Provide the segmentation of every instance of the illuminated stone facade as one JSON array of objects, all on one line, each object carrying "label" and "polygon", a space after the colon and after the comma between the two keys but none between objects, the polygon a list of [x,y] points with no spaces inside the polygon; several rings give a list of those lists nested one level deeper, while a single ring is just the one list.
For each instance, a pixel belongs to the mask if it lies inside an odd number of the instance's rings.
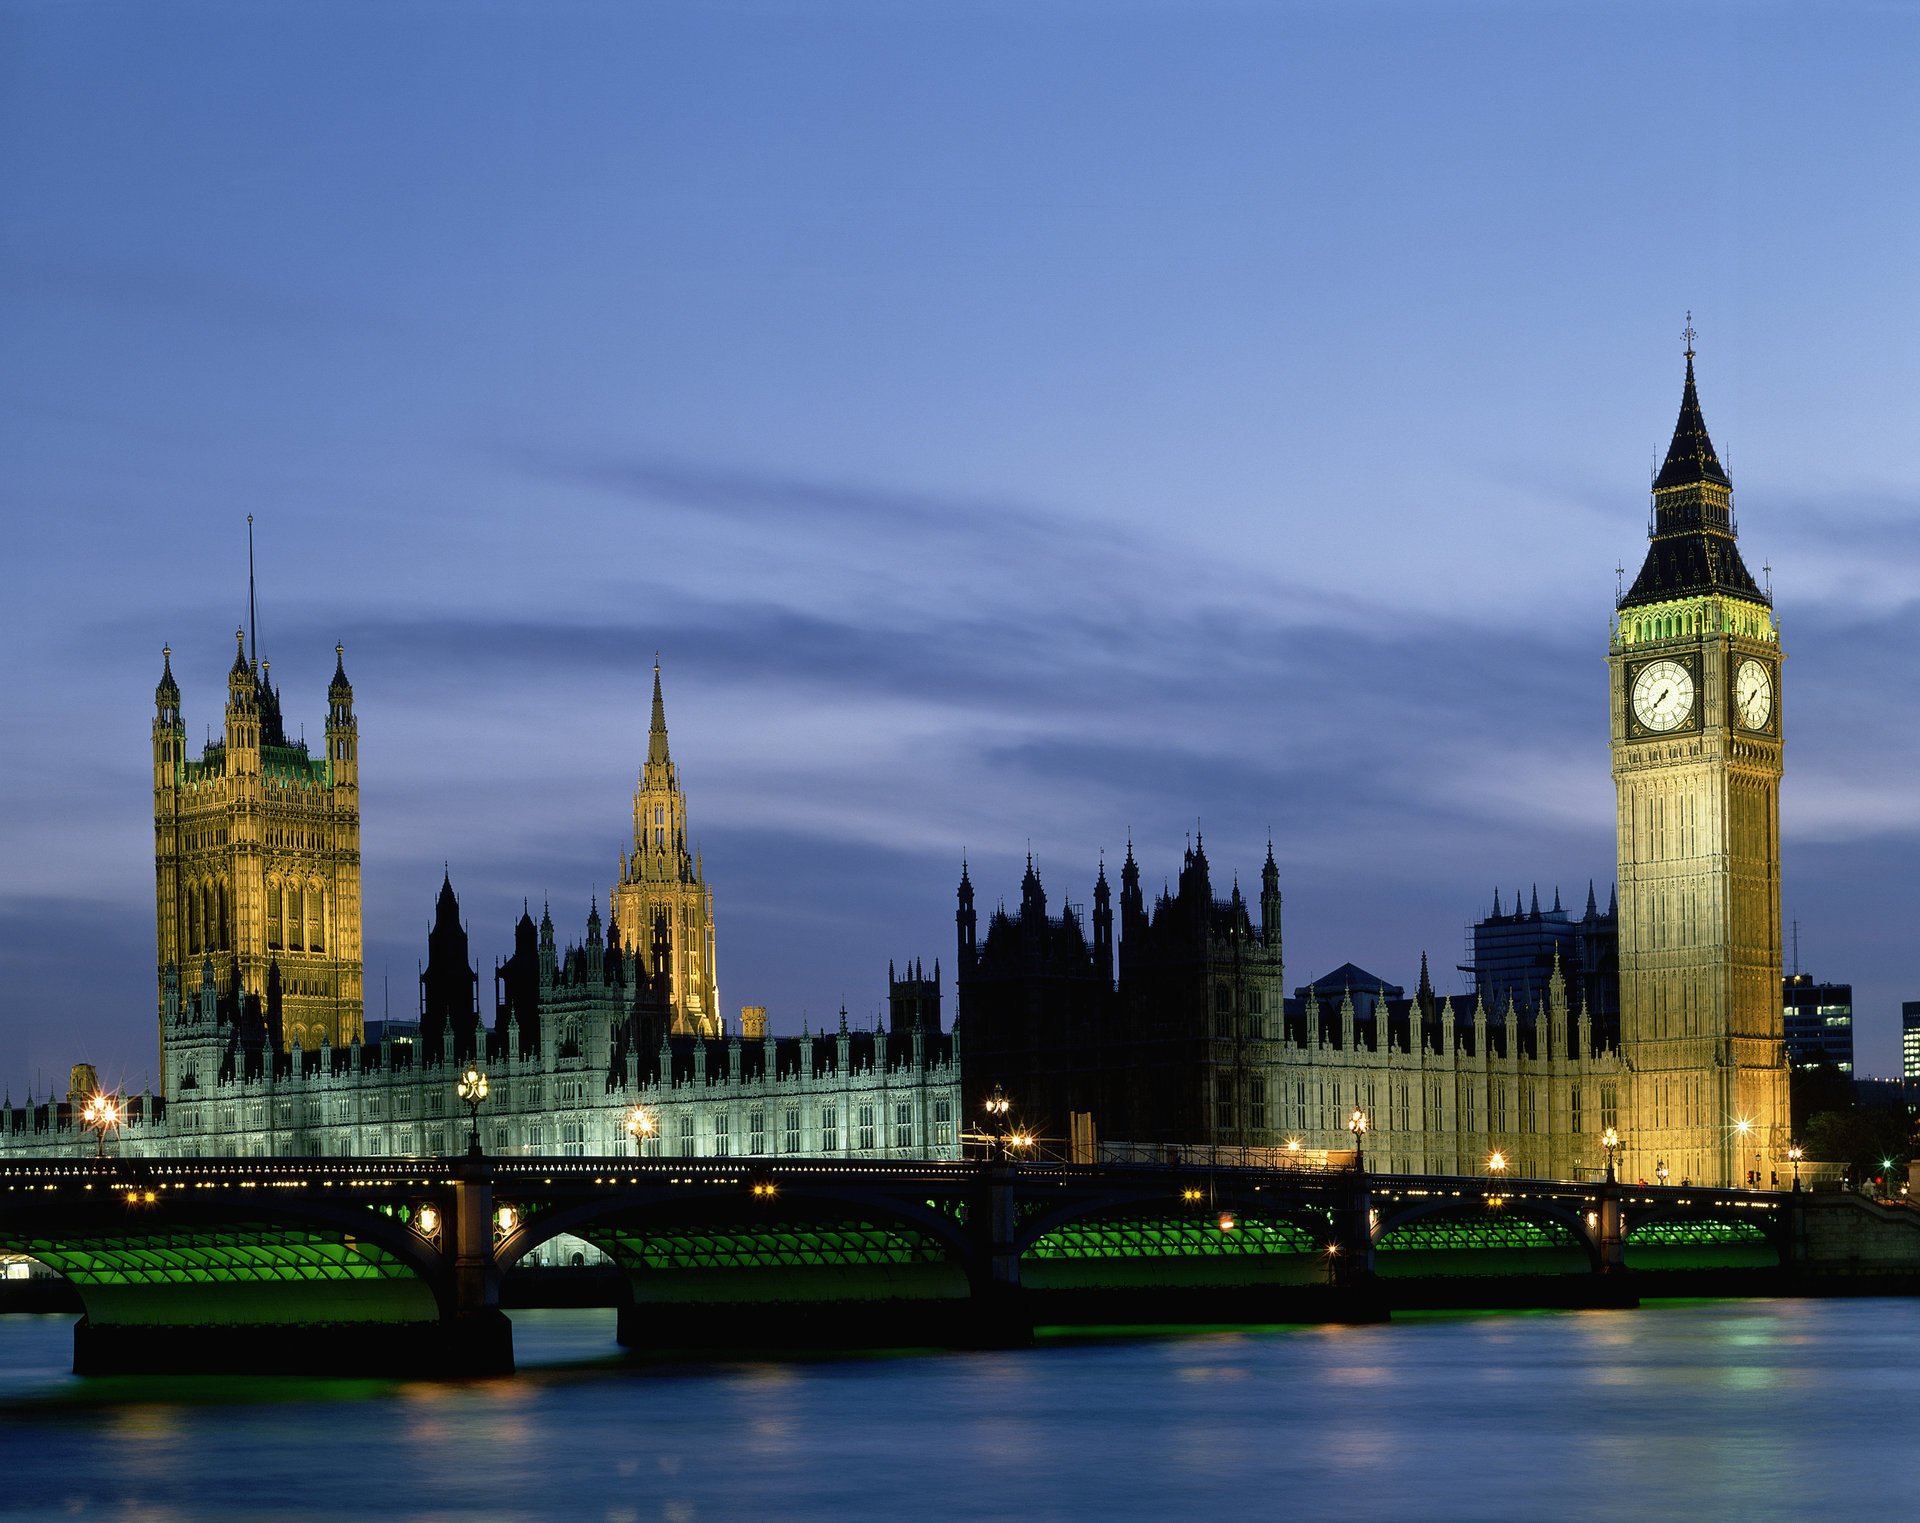
[{"label": "illuminated stone facade", "polygon": [[1689,347],[1682,403],[1669,453],[1655,481],[1648,557],[1614,617],[1610,652],[1612,753],[1617,805],[1622,1056],[1628,1069],[1627,1128],[1639,1155],[1662,1159],[1673,1177],[1723,1185],[1770,1181],[1784,1168],[1790,1120],[1781,997],[1779,788],[1783,767],[1780,641],[1769,594],[1756,585],[1738,552],[1730,480],[1717,459],[1700,410]]},{"label": "illuminated stone facade", "polygon": [[[124,1122],[108,1149],[132,1157],[405,1156],[465,1152],[470,1124],[454,1088],[464,1063],[480,1062],[491,1087],[478,1121],[489,1154],[565,1156],[632,1152],[628,1123],[638,1107],[651,1121],[650,1156],[958,1159],[961,1123],[958,1036],[940,1031],[938,998],[903,980],[890,991],[890,1027],[828,1034],[773,1037],[761,1006],[744,1014],[753,1034],[722,1035],[713,970],[712,894],[686,847],[684,798],[669,758],[657,668],[649,753],[635,805],[636,854],[623,865],[620,900],[649,934],[629,937],[591,908],[579,943],[561,946],[550,913],[515,925],[513,954],[495,966],[491,1019],[482,1014],[479,982],[450,878],[442,878],[421,986],[419,1017],[365,1042],[360,1013],[357,732],[339,650],[322,761],[283,739],[276,694],[242,649],[230,676],[226,740],[186,763],[178,691],[165,653],[154,734],[162,1075],[160,1092],[125,1098]],[[0,1107],[0,1156],[74,1156],[95,1147],[71,1092]],[[353,993],[351,1027],[314,1019],[307,983],[321,966]],[[664,833],[642,861],[641,821]]]},{"label": "illuminated stone facade", "polygon": [[717,981],[712,893],[705,881],[700,853],[689,848],[685,794],[670,756],[659,668],[655,665],[648,753],[639,773],[633,807],[632,851],[621,853],[611,905],[612,919],[626,947],[652,949],[657,926],[664,924],[670,961],[672,1029],[676,1034],[719,1036],[722,1028]]},{"label": "illuminated stone facade", "polygon": [[225,1018],[239,1026],[253,1024],[278,1048],[344,1046],[363,1035],[357,726],[342,648],[337,647],[321,756],[288,739],[268,667],[249,656],[244,631],[237,631],[222,736],[190,760],[179,690],[165,649],[152,732],[158,996],[163,1028],[170,968],[209,969]]}]

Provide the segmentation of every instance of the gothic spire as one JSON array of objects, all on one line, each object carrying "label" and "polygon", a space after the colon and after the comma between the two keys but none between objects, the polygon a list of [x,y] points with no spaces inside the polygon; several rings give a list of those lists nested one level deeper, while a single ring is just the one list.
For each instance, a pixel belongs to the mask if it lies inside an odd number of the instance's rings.
[{"label": "gothic spire", "polygon": [[668,735],[664,712],[660,664],[655,661],[648,757],[649,764],[665,763],[669,760]]},{"label": "gothic spire", "polygon": [[170,645],[163,645],[163,671],[162,676],[156,688],[156,704],[163,706],[171,705],[177,708],[181,692],[171,671],[170,660]]},{"label": "gothic spire", "polygon": [[1697,395],[1693,364],[1692,332],[1689,320],[1685,378],[1680,409],[1666,459],[1653,484],[1657,490],[1709,481],[1729,487],[1730,481],[1718,459],[1707,429]]},{"label": "gothic spire", "polygon": [[1685,376],[1680,410],[1666,459],[1652,484],[1653,515],[1647,559],[1619,606],[1624,609],[1696,594],[1721,593],[1758,602],[1769,601],[1744,565],[1736,540],[1730,480],[1713,447],[1698,399],[1693,366],[1693,332],[1689,315]]}]

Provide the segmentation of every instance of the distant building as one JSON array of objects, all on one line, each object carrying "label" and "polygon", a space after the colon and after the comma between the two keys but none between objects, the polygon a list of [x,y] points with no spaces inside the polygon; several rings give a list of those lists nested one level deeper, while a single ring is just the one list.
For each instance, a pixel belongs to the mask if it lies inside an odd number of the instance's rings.
[{"label": "distant building", "polygon": [[1556,887],[1551,908],[1542,911],[1536,887],[1525,907],[1516,891],[1511,912],[1503,912],[1500,894],[1496,889],[1491,913],[1471,927],[1471,962],[1458,969],[1472,979],[1472,991],[1497,1017],[1510,1002],[1523,1011],[1535,1009],[1546,996],[1557,967],[1593,1023],[1599,1039],[1609,1046],[1617,1036],[1619,1011],[1618,932],[1617,905],[1611,901],[1605,913],[1599,910],[1591,882],[1584,914],[1577,920],[1564,910]]},{"label": "distant building", "polygon": [[1203,845],[1197,838],[1183,858],[1176,887],[1147,902],[1130,845],[1115,906],[1102,868],[1094,881],[1089,933],[1072,907],[1053,915],[1031,861],[1023,878],[1018,911],[996,908],[980,935],[971,876],[963,866],[958,895],[958,1014],[955,1025],[965,1040],[965,1114],[979,1117],[987,1094],[1000,1090],[1047,1150],[1117,1154],[1197,1148],[1258,1160],[1343,1153],[1354,1146],[1349,1123],[1355,1109],[1366,1116],[1365,1154],[1371,1166],[1387,1171],[1479,1173],[1496,1152],[1516,1174],[1570,1178],[1603,1167],[1599,1135],[1618,1123],[1621,1071],[1614,1051],[1597,1039],[1565,961],[1549,967],[1537,996],[1515,997],[1495,1012],[1482,999],[1436,995],[1423,957],[1414,992],[1349,963],[1284,995],[1279,870],[1270,850],[1261,870],[1258,900],[1250,903],[1236,884],[1224,900],[1215,894]]},{"label": "distant building", "polygon": [[[415,1017],[362,1022],[355,718],[338,648],[323,759],[286,742],[265,665],[238,653],[229,679],[228,742],[186,762],[177,685],[164,652],[154,738],[162,1081],[159,1091],[127,1097],[112,1151],[129,1156],[239,1157],[460,1155],[477,1125],[483,1150],[496,1156],[622,1154],[674,1157],[958,1158],[960,1119],[959,1044],[939,1027],[938,971],[889,980],[890,1027],[853,1031],[842,1009],[837,1029],[775,1037],[761,1005],[744,1007],[738,1032],[724,1033],[717,1016],[711,893],[687,838],[685,800],[668,748],[659,670],[655,667],[648,755],[636,787],[634,853],[624,858],[608,921],[593,902],[579,944],[563,944],[546,907],[537,923],[524,904],[508,959],[494,963],[491,1020],[483,1014],[484,987],[449,874],[438,891]],[[80,1116],[99,1080],[88,1065],[76,1065],[64,1093],[0,1098],[0,1157],[83,1155],[95,1145]],[[483,1065],[490,1087],[477,1119],[464,1114],[454,1084],[466,1063]]]},{"label": "distant building", "polygon": [[[1797,973],[1784,976],[1782,1001],[1788,1062],[1795,1071],[1827,1066],[1851,1078],[1854,1067],[1853,1010],[1851,984],[1816,982],[1810,974]],[[1913,1035],[1903,1036],[1906,1051],[1913,1052]],[[1906,1008],[1920,1011],[1920,1003]]]},{"label": "distant building", "polygon": [[1920,1082],[1920,1001],[1908,1001],[1902,1003],[1902,1078],[1908,1084]]}]

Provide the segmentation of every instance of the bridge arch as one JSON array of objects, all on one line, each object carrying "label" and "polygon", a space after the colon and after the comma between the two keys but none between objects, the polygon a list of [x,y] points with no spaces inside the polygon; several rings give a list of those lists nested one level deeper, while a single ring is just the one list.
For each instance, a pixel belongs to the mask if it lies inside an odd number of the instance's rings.
[{"label": "bridge arch", "polygon": [[1664,1201],[1627,1207],[1623,1222],[1623,1242],[1626,1267],[1642,1270],[1675,1270],[1776,1268],[1787,1262],[1789,1229],[1784,1212],[1778,1209],[1745,1209],[1724,1202]]},{"label": "bridge arch", "polygon": [[422,1324],[442,1321],[452,1310],[452,1288],[437,1237],[420,1231],[420,1218],[350,1198],[334,1201],[261,1194],[162,1192],[142,1189],[102,1190],[96,1198],[55,1197],[9,1201],[0,1216],[0,1247],[30,1255],[71,1284],[84,1310],[83,1330],[145,1330],[150,1336],[204,1325],[228,1328]]},{"label": "bridge arch", "polygon": [[503,1273],[555,1238],[574,1235],[598,1247],[622,1272],[628,1306],[712,1303],[743,1305],[843,1301],[860,1303],[960,1299],[966,1296],[975,1257],[972,1239],[959,1216],[919,1197],[894,1190],[840,1188],[801,1179],[743,1175],[693,1186],[650,1182],[610,1192],[596,1199],[541,1203],[537,1188],[502,1192],[496,1199],[516,1209],[515,1226],[496,1240],[496,1262]]},{"label": "bridge arch", "polygon": [[1442,1276],[1595,1272],[1601,1268],[1602,1254],[1597,1232],[1581,1211],[1555,1200],[1521,1194],[1478,1198],[1453,1196],[1422,1200],[1382,1213],[1372,1229],[1376,1272],[1387,1278],[1408,1275]]}]

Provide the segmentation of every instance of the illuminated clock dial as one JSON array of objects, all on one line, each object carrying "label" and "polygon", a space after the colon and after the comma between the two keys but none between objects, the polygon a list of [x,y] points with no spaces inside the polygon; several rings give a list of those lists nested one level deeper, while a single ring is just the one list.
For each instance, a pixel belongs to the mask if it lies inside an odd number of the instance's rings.
[{"label": "illuminated clock dial", "polygon": [[1685,722],[1692,710],[1694,698],[1694,684],[1686,668],[1670,659],[1651,663],[1640,671],[1633,682],[1632,701],[1635,714],[1647,729],[1658,732],[1672,731]]},{"label": "illuminated clock dial", "polygon": [[1757,660],[1749,658],[1742,661],[1737,670],[1735,684],[1735,708],[1741,723],[1748,729],[1760,730],[1765,728],[1771,716],[1773,697],[1770,674],[1764,664]]}]

